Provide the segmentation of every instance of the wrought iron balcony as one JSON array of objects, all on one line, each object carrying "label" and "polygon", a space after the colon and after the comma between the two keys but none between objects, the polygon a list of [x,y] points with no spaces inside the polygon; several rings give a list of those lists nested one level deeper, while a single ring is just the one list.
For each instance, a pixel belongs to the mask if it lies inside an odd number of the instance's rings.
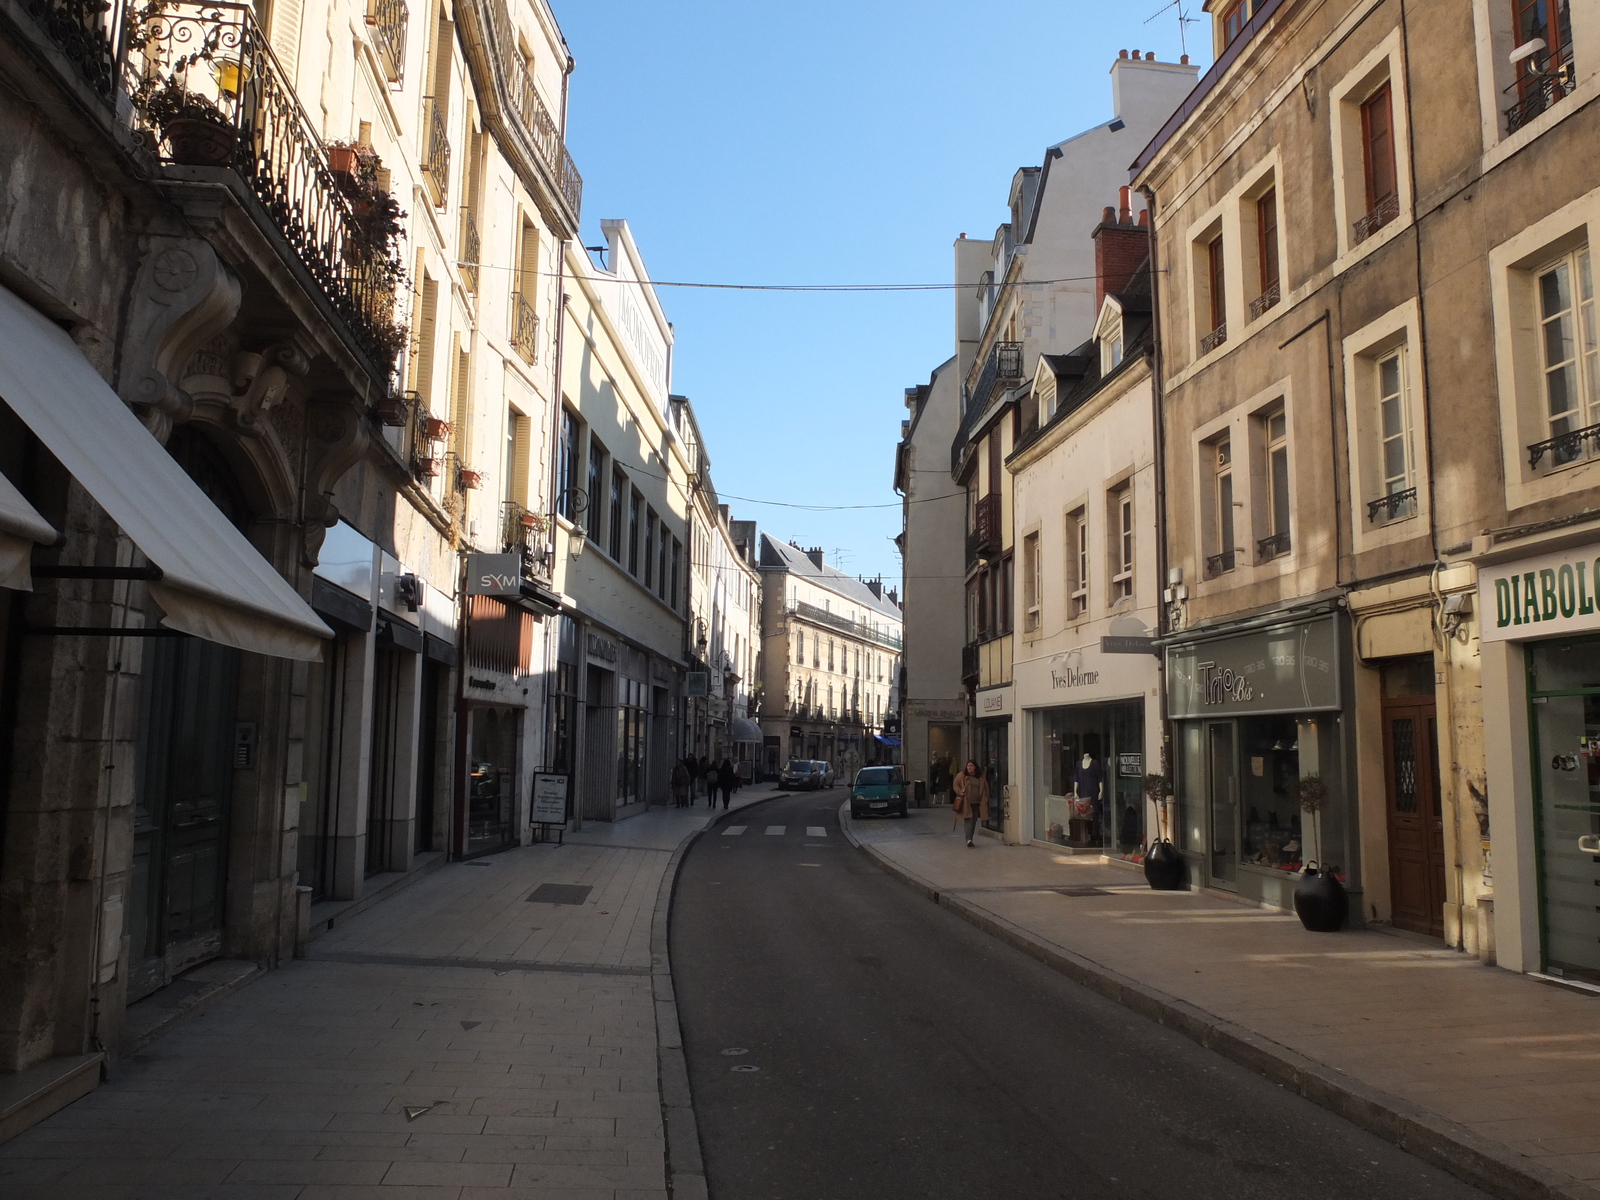
[{"label": "wrought iron balcony", "polygon": [[427,180],[434,207],[443,208],[447,198],[451,151],[445,119],[439,101],[427,96],[423,133],[424,141],[421,166]]},{"label": "wrought iron balcony", "polygon": [[519,292],[513,296],[513,324],[511,332],[512,345],[529,365],[537,363],[537,351],[539,319],[529,299]]},{"label": "wrought iron balcony", "polygon": [[1378,522],[1381,514],[1383,524],[1404,517],[1416,515],[1418,493],[1415,487],[1390,493],[1368,503],[1368,523]]},{"label": "wrought iron balcony", "polygon": [[458,265],[469,290],[476,295],[479,287],[479,266],[481,254],[481,240],[472,211],[464,208],[462,212],[461,240],[458,249]]},{"label": "wrought iron balcony", "polygon": [[133,101],[131,119],[163,161],[183,166],[230,169],[242,180],[376,368],[388,377],[408,333],[395,319],[396,294],[405,282],[404,266],[385,227],[399,210],[387,195],[352,201],[331,171],[321,139],[299,103],[249,5],[236,3],[202,4],[165,0],[129,16],[128,46],[123,68],[125,85]]},{"label": "wrought iron balcony", "polygon": [[562,139],[560,131],[537,92],[532,74],[521,60],[513,52],[506,55],[505,67],[510,80],[514,102],[524,125],[554,178],[557,187],[575,214],[581,210],[582,179]]},{"label": "wrought iron balcony", "polygon": [[1560,467],[1584,458],[1600,450],[1600,423],[1558,434],[1551,438],[1528,446],[1530,468],[1537,468],[1545,454],[1551,454],[1551,467]]},{"label": "wrought iron balcony", "polygon": [[1575,63],[1569,61],[1547,65],[1545,69],[1534,72],[1513,83],[1506,91],[1518,90],[1519,98],[1504,110],[1508,135],[1516,132],[1574,90],[1576,86]]},{"label": "wrought iron balcony", "polygon": [[861,640],[869,641],[897,651],[902,648],[901,636],[868,624],[852,620],[803,601],[793,601],[787,607],[787,612],[800,620],[833,629]]},{"label": "wrought iron balcony", "polygon": [[1263,563],[1288,554],[1291,549],[1291,537],[1288,530],[1257,540],[1258,559]]},{"label": "wrought iron balcony", "polygon": [[1281,297],[1281,286],[1279,281],[1275,280],[1257,297],[1250,303],[1250,314],[1252,320],[1258,319],[1266,312],[1278,304]]},{"label": "wrought iron balcony", "polygon": [[1022,381],[1023,345],[1019,342],[996,342],[992,346],[976,385],[969,399],[969,410],[977,411],[987,406],[995,389],[1000,386],[1014,386]]},{"label": "wrought iron balcony", "polygon": [[1353,244],[1360,244],[1379,230],[1397,218],[1399,214],[1398,194],[1392,193],[1377,200],[1371,211],[1355,222],[1353,228]]},{"label": "wrought iron balcony", "polygon": [[502,552],[520,554],[523,579],[548,582],[551,574],[549,548],[544,540],[548,522],[543,514],[535,512],[518,503],[507,501],[502,504]]},{"label": "wrought iron balcony", "polygon": [[113,100],[117,85],[117,62],[114,32],[123,29],[125,5],[119,0],[28,0],[26,7],[33,19],[69,60],[84,83],[109,103]]},{"label": "wrought iron balcony", "polygon": [[1237,554],[1237,550],[1228,550],[1205,558],[1205,577],[1210,580],[1235,569]]},{"label": "wrought iron balcony", "polygon": [[375,46],[387,80],[394,84],[402,83],[407,39],[409,14],[404,0],[372,0],[367,17],[367,24],[372,27]]},{"label": "wrought iron balcony", "polygon": [[980,556],[999,551],[1002,543],[1001,519],[1002,515],[1001,496],[997,493],[984,496],[976,501],[973,528],[968,544],[972,552]]},{"label": "wrought iron balcony", "polygon": [[962,648],[962,660],[961,671],[963,681],[976,680],[980,673],[980,645],[975,642],[965,644]]},{"label": "wrought iron balcony", "polygon": [[1203,357],[1225,343],[1228,335],[1226,322],[1222,322],[1215,328],[1203,336],[1199,342],[1199,355]]}]

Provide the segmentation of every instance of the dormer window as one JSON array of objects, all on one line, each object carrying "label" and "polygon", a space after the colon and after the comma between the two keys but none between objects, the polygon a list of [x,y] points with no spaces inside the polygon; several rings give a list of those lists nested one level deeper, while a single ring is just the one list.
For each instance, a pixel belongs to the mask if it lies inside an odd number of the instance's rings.
[{"label": "dormer window", "polygon": [[1124,348],[1123,323],[1119,317],[1107,323],[1100,341],[1101,359],[1101,375],[1107,375],[1123,362]]}]

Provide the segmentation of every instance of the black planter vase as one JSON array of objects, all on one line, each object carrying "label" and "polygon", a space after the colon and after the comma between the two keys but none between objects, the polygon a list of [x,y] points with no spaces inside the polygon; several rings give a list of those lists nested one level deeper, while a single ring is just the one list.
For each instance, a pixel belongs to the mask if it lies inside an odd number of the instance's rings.
[{"label": "black planter vase", "polygon": [[1145,877],[1152,890],[1180,890],[1183,885],[1184,865],[1182,857],[1170,841],[1162,838],[1153,844],[1146,855],[1143,866]]},{"label": "black planter vase", "polygon": [[1294,905],[1296,913],[1306,930],[1314,932],[1336,932],[1342,928],[1348,915],[1349,903],[1347,894],[1333,869],[1317,870],[1315,863],[1307,863],[1294,892]]}]

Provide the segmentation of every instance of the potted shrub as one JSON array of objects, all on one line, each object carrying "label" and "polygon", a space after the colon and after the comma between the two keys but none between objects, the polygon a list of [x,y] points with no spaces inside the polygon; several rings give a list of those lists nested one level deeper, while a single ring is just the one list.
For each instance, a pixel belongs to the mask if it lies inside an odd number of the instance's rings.
[{"label": "potted shrub", "polygon": [[357,144],[346,141],[336,141],[326,145],[326,153],[329,167],[338,179],[341,190],[353,189],[359,168],[359,158]]},{"label": "potted shrub", "polygon": [[[1323,864],[1319,871],[1316,861],[1306,861],[1294,893],[1295,912],[1309,932],[1336,932],[1342,928],[1348,915],[1348,897],[1337,873],[1337,868]],[[1298,795],[1300,809],[1310,817],[1316,836],[1317,853],[1325,854],[1320,828],[1320,814],[1329,801],[1329,790],[1319,774],[1311,773],[1299,778]]]},{"label": "potted shrub", "polygon": [[1143,795],[1157,806],[1159,824],[1158,837],[1150,846],[1145,856],[1143,867],[1148,884],[1154,890],[1179,890],[1183,887],[1184,867],[1183,859],[1168,837],[1166,830],[1168,806],[1172,791],[1170,778],[1164,773],[1147,773],[1143,779]]},{"label": "potted shrub", "polygon": [[168,145],[171,161],[183,165],[206,166],[226,166],[233,162],[238,143],[237,132],[223,112],[210,99],[186,89],[175,74],[160,79],[147,78],[133,94],[134,103],[160,130]]}]

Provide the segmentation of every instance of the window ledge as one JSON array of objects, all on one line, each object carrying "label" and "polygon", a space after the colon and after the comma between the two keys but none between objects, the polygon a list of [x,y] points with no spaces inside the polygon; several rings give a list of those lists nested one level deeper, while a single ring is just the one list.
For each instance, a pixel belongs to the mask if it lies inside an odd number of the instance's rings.
[{"label": "window ledge", "polygon": [[1341,235],[1342,252],[1331,266],[1330,276],[1336,278],[1390,242],[1414,224],[1414,205],[1408,199],[1395,217],[1362,241],[1352,246],[1348,244],[1348,234]]}]

